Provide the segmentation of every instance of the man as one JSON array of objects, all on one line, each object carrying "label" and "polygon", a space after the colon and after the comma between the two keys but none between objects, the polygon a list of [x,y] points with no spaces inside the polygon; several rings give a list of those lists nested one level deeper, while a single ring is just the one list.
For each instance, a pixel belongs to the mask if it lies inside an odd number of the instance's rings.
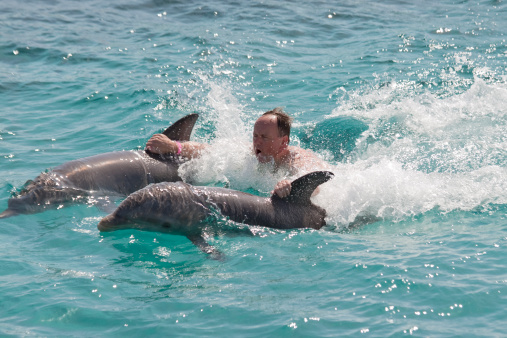
[{"label": "man", "polygon": [[[294,146],[289,146],[290,131],[292,120],[281,108],[276,108],[263,114],[255,123],[253,133],[253,152],[257,159],[261,163],[266,163],[273,162],[275,170],[283,169],[287,170],[293,175],[297,174],[301,175],[311,171],[318,170],[329,169],[329,166],[310,151]],[[176,154],[183,157],[190,158],[194,158],[199,156],[202,150],[209,145],[190,141],[183,143],[177,141],[171,140],[162,134],[156,134],[146,143],[146,149],[154,153],[163,154]],[[289,180],[282,180],[276,184],[273,192],[282,198],[290,195],[291,185]]]}]

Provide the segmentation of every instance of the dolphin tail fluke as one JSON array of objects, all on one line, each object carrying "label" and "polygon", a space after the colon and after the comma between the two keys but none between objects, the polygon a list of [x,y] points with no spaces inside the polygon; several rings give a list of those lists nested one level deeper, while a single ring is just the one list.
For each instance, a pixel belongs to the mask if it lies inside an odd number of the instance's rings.
[{"label": "dolphin tail fluke", "polygon": [[326,182],[335,176],[333,173],[328,171],[316,171],[305,175],[295,180],[291,184],[291,190],[290,194],[287,198],[290,202],[297,203],[308,203],[313,192],[318,186]]},{"label": "dolphin tail fluke", "polygon": [[188,239],[203,252],[209,255],[209,257],[215,260],[223,261],[225,260],[225,256],[218,250],[212,246],[208,243],[206,241],[202,236],[203,235],[195,235],[191,236],[187,236]]},{"label": "dolphin tail fluke", "polygon": [[172,140],[189,141],[192,131],[197,120],[199,115],[195,113],[186,116],[182,118],[174,123],[162,133]]},{"label": "dolphin tail fluke", "polygon": [[0,214],[0,219],[7,218],[13,216],[18,215],[18,212],[15,211],[10,209],[7,209],[1,213]]}]

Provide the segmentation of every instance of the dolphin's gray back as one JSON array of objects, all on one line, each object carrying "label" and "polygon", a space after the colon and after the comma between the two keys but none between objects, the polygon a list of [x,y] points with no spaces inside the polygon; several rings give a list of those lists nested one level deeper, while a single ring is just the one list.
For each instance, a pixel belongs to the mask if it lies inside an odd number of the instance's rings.
[{"label": "dolphin's gray back", "polygon": [[178,181],[182,179],[178,176],[178,159],[163,161],[154,159],[148,155],[143,151],[119,151],[106,153],[67,162],[53,169],[50,173],[57,177],[61,177],[62,187],[71,188],[87,191],[92,191],[122,195],[127,195],[144,187],[152,183],[157,183],[165,181]]},{"label": "dolphin's gray back", "polygon": [[263,226],[280,229],[303,228],[309,228],[320,229],[325,223],[325,218],[326,214],[325,210],[315,205],[309,201],[306,203],[294,203],[287,199],[282,199],[275,197],[265,198],[233,190],[223,188],[207,187],[200,187],[194,189],[206,191],[208,197],[207,201],[212,205],[218,207],[221,213],[236,222],[251,225]]},{"label": "dolphin's gray back", "polygon": [[295,203],[286,199],[268,198],[257,196],[251,194],[225,188],[194,186],[181,182],[165,182],[158,184],[154,184],[132,194],[121,203],[115,214],[119,223],[123,219],[142,219],[146,221],[172,224],[178,227],[205,220],[208,215],[221,215],[236,222],[251,225],[255,225],[281,229],[300,228],[309,228],[320,229],[325,223],[325,210],[308,201],[307,203]]},{"label": "dolphin's gray back", "polygon": [[274,224],[276,220],[275,210],[269,199],[251,194],[225,188],[215,187],[199,187],[187,185],[189,190],[210,208],[210,212],[216,211],[236,222],[252,225],[257,225]]},{"label": "dolphin's gray back", "polygon": [[325,225],[326,211],[322,208],[313,204],[310,199],[313,192],[317,187],[330,179],[334,176],[331,172],[321,171],[316,171],[305,175],[297,179],[291,183],[291,191],[288,197],[284,198],[280,198],[276,195],[272,195],[271,198],[263,198],[246,193],[223,188],[207,187],[193,187],[194,195],[206,195],[206,202],[217,207],[222,214],[237,222],[253,225],[257,225],[281,229],[300,228],[308,228],[319,229]]},{"label": "dolphin's gray back", "polygon": [[54,206],[73,201],[82,200],[88,196],[126,196],[152,183],[157,183],[167,181],[179,181],[178,170],[179,160],[175,158],[165,160],[153,158],[143,151],[119,151],[101,154],[67,162],[48,172],[43,173],[34,180],[28,182],[18,196],[8,201],[8,210],[0,214],[0,218],[11,216],[18,213],[29,213],[36,212],[48,206]]}]

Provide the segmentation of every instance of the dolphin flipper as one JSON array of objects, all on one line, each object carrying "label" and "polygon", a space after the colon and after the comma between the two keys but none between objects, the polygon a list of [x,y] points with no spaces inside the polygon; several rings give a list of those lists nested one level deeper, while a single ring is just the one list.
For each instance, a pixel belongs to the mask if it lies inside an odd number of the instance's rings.
[{"label": "dolphin flipper", "polygon": [[188,235],[187,238],[196,246],[203,252],[209,255],[212,259],[222,261],[226,258],[225,257],[222,253],[206,242],[202,235],[198,234],[194,235]]}]

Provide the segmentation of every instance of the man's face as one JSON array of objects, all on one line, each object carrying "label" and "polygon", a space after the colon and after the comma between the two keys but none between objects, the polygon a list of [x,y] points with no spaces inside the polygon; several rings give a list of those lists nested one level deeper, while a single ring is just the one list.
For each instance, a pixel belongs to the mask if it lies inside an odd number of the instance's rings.
[{"label": "man's face", "polygon": [[266,116],[261,116],[256,122],[254,126],[253,137],[253,151],[259,162],[266,163],[277,159],[281,152],[283,150],[287,147],[288,141],[288,136],[281,137],[278,130],[276,117],[268,115]]}]

